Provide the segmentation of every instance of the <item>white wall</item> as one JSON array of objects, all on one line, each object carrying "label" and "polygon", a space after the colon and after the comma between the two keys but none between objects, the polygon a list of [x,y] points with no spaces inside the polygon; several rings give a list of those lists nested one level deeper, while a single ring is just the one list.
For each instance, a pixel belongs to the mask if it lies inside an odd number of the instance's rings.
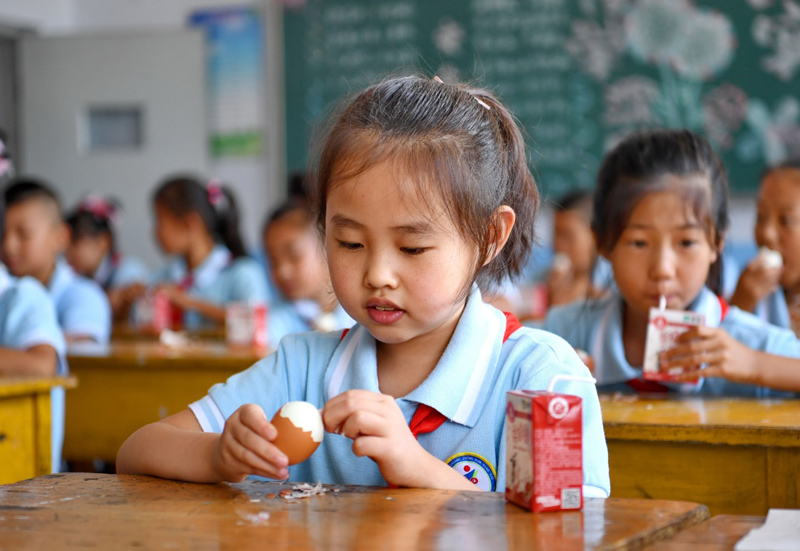
[{"label": "white wall", "polygon": [[215,7],[253,5],[260,4],[259,0],[69,0],[73,6],[74,14],[73,28],[75,31],[96,30],[110,31],[122,29],[136,29],[160,27],[183,27],[189,14],[195,10]]},{"label": "white wall", "polygon": [[[62,32],[70,32],[73,28],[73,0],[0,0],[0,23],[11,26],[31,28],[43,33]],[[109,4],[114,4],[113,0]]]}]

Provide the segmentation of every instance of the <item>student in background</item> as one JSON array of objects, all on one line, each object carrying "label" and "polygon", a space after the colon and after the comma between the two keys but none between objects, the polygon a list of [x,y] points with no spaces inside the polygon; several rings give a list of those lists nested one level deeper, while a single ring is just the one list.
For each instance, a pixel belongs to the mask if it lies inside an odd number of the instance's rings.
[{"label": "student in background", "polygon": [[[607,155],[598,171],[593,222],[599,251],[610,261],[619,292],[609,297],[556,308],[549,313],[544,327],[566,338],[575,348],[587,351],[593,362],[599,386],[615,390],[650,389],[654,386],[640,380],[650,308],[658,307],[662,295],[668,308],[703,313],[706,326],[689,329],[678,338],[678,345],[661,355],[661,369],[680,367],[705,367],[700,376],[757,372],[768,363],[799,369],[800,345],[791,332],[773,326],[725,302],[706,286],[706,281],[716,288],[716,270],[728,226],[728,187],[724,166],[708,142],[686,130],[650,131],[626,138]],[[705,378],[696,385],[685,385],[680,388],[687,392],[715,395],[764,396],[771,390],[756,385],[736,383],[717,378]]]},{"label": "student in background", "polygon": [[185,329],[196,329],[222,324],[225,320],[225,305],[234,302],[266,303],[267,293],[265,277],[258,264],[247,256],[239,230],[239,217],[234,195],[214,179],[206,185],[192,176],[179,175],[167,179],[158,188],[153,197],[157,241],[165,253],[174,257],[173,261],[155,277],[159,289],[165,292],[174,306],[182,310],[182,324]]},{"label": "student in background", "polygon": [[[342,306],[358,323],[346,333],[306,333],[284,337],[275,353],[210,390],[210,394],[184,411],[138,430],[120,449],[117,464],[119,473],[140,473],[196,481],[242,480],[251,473],[272,478],[339,483],[501,491],[505,483],[505,443],[506,391],[513,389],[543,389],[555,374],[589,375],[585,366],[562,338],[523,326],[482,300],[479,286],[519,273],[530,255],[538,197],[520,130],[507,110],[490,92],[418,77],[390,78],[362,92],[342,111],[325,141],[314,182],[314,213],[323,228],[333,288]],[[331,433],[307,461],[287,469],[287,457],[272,444],[277,432],[267,419],[289,400],[304,400],[323,408],[324,428]],[[607,454],[597,393],[591,384],[568,382],[559,389],[582,396],[585,495],[608,496],[609,489]],[[478,464],[467,480],[461,460],[469,455]]]},{"label": "student in background", "polygon": [[793,161],[789,161],[768,170],[762,179],[758,197],[755,239],[761,251],[748,265],[740,275],[735,291],[729,302],[778,326],[792,329],[796,334],[800,334],[800,159]]},{"label": "student in background", "polygon": [[285,334],[306,332],[314,330],[331,331],[352,326],[355,322],[347,314],[336,299],[332,289],[328,267],[320,234],[316,227],[313,214],[304,199],[294,198],[285,203],[270,214],[264,226],[263,237],[265,251],[269,262],[272,279],[283,298],[270,305],[269,332],[270,342],[275,346]]},{"label": "student in background", "polygon": [[117,251],[115,235],[115,230],[120,208],[115,200],[88,195],[67,218],[66,222],[71,231],[70,242],[65,255],[72,268],[79,274],[94,280],[107,292],[115,322],[128,320],[131,306],[135,298],[140,295],[149,277],[145,265],[137,258],[122,255]]},{"label": "student in background", "polygon": [[[65,341],[57,320],[55,309],[47,290],[34,278],[25,276],[18,278],[9,275],[4,265],[0,262],[0,377],[24,375],[46,377],[67,374],[67,364],[65,360]],[[64,434],[64,388],[56,387],[51,390],[51,437],[52,471],[58,473]],[[4,226],[4,208],[0,200],[0,236]]]},{"label": "student in background", "polygon": [[75,273],[69,265],[61,256],[69,242],[69,231],[62,218],[59,202],[51,188],[42,182],[32,179],[18,179],[11,182],[4,192],[6,210],[5,233],[3,239],[3,258],[10,272],[17,277],[30,276],[40,281],[49,291],[56,309],[59,323],[68,342],[88,340],[103,344],[109,340],[111,328],[111,313],[108,300],[98,284]]}]

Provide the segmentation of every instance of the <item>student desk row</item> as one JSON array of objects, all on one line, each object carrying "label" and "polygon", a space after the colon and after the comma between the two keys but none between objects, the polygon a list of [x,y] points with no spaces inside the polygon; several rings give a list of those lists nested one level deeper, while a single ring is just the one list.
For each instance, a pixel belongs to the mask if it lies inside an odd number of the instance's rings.
[{"label": "student desk row", "polygon": [[48,549],[55,550],[147,548],[151,549],[334,550],[413,549],[506,550],[555,549],[566,551],[593,549],[618,550],[639,549],[704,521],[710,514],[705,506],[687,502],[625,499],[587,499],[583,511],[558,513],[533,514],[504,501],[503,494],[412,489],[394,489],[348,486],[325,486],[329,493],[293,501],[273,496],[291,484],[255,482],[236,484],[191,484],[146,477],[76,473],[45,476],[0,488],[0,550]]},{"label": "student desk row", "polygon": [[74,378],[55,377],[5,376],[0,378],[0,484],[51,473],[51,405],[50,390],[56,386],[71,388],[77,383]]},{"label": "student desk row", "polygon": [[[610,457],[612,495],[618,497],[687,500],[707,504],[712,513],[764,515],[770,507],[800,508],[800,400],[767,400],[673,398],[600,397]],[[198,342],[183,350],[172,350],[153,342],[114,342],[109,349],[97,354],[71,352],[69,359],[71,370],[80,382],[79,388],[67,393],[64,458],[75,460],[101,459],[114,462],[119,445],[139,427],[186,408],[188,404],[205,395],[211,386],[252,365],[261,356],[252,350],[229,350],[221,343]]]},{"label": "student desk row", "polygon": [[639,497],[663,499],[685,499],[707,504],[712,514],[730,513],[752,515],[765,515],[769,508],[800,508],[800,400],[787,400],[719,398],[667,398],[653,399],[601,396],[601,404],[609,454],[612,494],[617,497]]},{"label": "student desk row", "polygon": [[97,458],[114,463],[117,451],[126,438],[140,427],[186,409],[189,404],[205,395],[210,387],[245,369],[264,356],[254,349],[232,349],[220,342],[193,340],[186,347],[170,348],[154,340],[113,341],[109,346],[85,345],[70,348],[68,352],[70,371],[80,382],[79,388],[67,393],[65,437],[63,455],[66,460],[90,461]]}]

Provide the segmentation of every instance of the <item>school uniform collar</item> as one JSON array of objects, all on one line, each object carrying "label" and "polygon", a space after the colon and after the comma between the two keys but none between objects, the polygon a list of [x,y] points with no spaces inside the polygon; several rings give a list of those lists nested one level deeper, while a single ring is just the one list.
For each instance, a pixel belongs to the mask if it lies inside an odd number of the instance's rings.
[{"label": "school uniform collar", "polygon": [[103,287],[107,287],[110,281],[114,271],[114,264],[111,254],[107,254],[103,259],[93,275],[92,279]]},{"label": "school uniform collar", "polygon": [[47,286],[47,287],[52,296],[58,296],[69,286],[76,276],[75,272],[63,258],[59,258],[56,262],[53,272]]},{"label": "school uniform collar", "polygon": [[[475,425],[482,410],[490,387],[484,382],[492,379],[499,360],[506,326],[506,319],[502,312],[483,302],[478,286],[473,286],[463,312],[453,335],[435,369],[420,385],[402,399],[430,406],[452,421],[470,427]],[[377,373],[375,340],[363,326],[355,325],[342,341],[333,356],[326,373],[325,383],[328,394],[325,401],[347,389],[359,388],[379,392]]]},{"label": "school uniform collar", "polygon": [[0,295],[12,284],[12,279],[6,268],[4,264],[0,263]]},{"label": "school uniform collar", "polygon": [[[192,288],[197,289],[207,288],[230,263],[232,255],[228,248],[220,244],[216,244],[211,251],[201,263],[191,273]],[[182,281],[189,273],[188,267],[183,257],[176,260],[171,271],[171,279],[175,281]]]}]

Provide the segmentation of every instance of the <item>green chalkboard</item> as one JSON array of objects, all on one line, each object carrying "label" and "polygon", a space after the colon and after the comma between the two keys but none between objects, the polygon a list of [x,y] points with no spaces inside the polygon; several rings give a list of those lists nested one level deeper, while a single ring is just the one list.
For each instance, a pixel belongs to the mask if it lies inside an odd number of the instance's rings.
[{"label": "green chalkboard", "polygon": [[604,152],[626,133],[643,127],[690,127],[709,138],[726,161],[733,191],[755,190],[763,166],[800,154],[800,2],[784,0],[487,0],[286,0],[284,15],[287,142],[287,165],[292,171],[307,166],[312,130],[343,97],[389,74],[415,72],[476,83],[494,90],[511,108],[528,132],[536,178],[549,196],[577,187],[592,187],[594,175]]}]

